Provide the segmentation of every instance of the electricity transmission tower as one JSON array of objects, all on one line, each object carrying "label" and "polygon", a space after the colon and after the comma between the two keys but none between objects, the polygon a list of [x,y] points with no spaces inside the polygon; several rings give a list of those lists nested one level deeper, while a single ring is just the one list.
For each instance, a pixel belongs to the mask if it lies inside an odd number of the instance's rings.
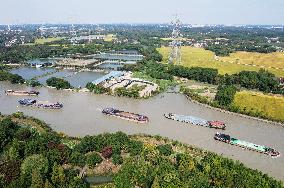
[{"label": "electricity transmission tower", "polygon": [[181,34],[180,30],[181,26],[181,22],[178,16],[179,15],[175,15],[173,21],[172,20],[171,24],[173,28],[172,35],[172,40],[169,45],[171,49],[169,56],[168,63],[171,64],[175,64],[173,63],[180,64],[181,64],[181,46],[182,42],[181,41]]}]

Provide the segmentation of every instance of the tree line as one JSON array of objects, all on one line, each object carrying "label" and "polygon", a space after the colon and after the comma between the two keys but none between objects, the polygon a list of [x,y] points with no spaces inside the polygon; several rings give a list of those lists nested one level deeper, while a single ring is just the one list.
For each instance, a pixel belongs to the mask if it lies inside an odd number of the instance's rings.
[{"label": "tree line", "polygon": [[174,76],[185,78],[198,81],[216,85],[234,85],[248,89],[257,89],[264,92],[271,93],[280,94],[284,94],[284,88],[280,86],[279,78],[278,78],[273,74],[261,68],[258,72],[254,71],[242,71],[238,73],[231,75],[222,75],[218,74],[218,70],[213,68],[191,67],[187,67],[176,65],[172,65],[157,63],[153,61],[148,61],[144,60],[136,65],[125,65],[122,70],[131,71],[140,71],[154,78],[159,79],[172,80]]}]

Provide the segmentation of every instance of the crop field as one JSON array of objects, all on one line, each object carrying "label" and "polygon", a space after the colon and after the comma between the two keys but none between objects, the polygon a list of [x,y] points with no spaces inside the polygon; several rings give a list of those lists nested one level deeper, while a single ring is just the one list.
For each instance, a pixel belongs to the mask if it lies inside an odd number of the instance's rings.
[{"label": "crop field", "polygon": [[253,65],[263,67],[272,67],[276,69],[280,69],[284,70],[284,53],[282,52],[277,52],[266,54],[257,53],[247,52],[237,52],[235,53],[231,53],[230,56],[226,57],[220,57],[221,62],[222,61],[229,62],[237,64],[237,63],[242,64]]},{"label": "crop field", "polygon": [[36,39],[34,43],[37,44],[44,44],[50,42],[59,41],[63,39],[63,37],[58,37],[54,38],[44,38]]},{"label": "crop field", "polygon": [[[195,67],[214,68],[218,69],[219,73],[224,75],[225,74],[232,74],[237,73],[244,70],[253,71],[257,71],[262,67],[255,66],[245,65],[233,63],[230,62],[217,60],[214,53],[210,51],[206,50],[202,48],[197,48],[186,46],[185,46],[181,48],[182,58],[182,65],[188,67]],[[163,62],[166,63],[169,55],[170,49],[169,47],[163,47],[158,49],[158,50],[163,56]],[[273,73],[277,76],[280,77],[284,76],[284,71],[271,68],[267,68],[265,67],[266,70]]]},{"label": "crop field", "polygon": [[237,106],[242,110],[244,110],[248,112],[261,112],[265,114],[267,116],[273,119],[280,120],[284,121],[284,97],[279,96],[267,95],[260,93],[248,91],[242,91],[237,93],[236,94],[234,100],[234,105]]},{"label": "crop field", "polygon": [[106,34],[104,41],[109,42],[114,41],[112,40],[116,39],[116,36],[112,34],[108,34],[107,36]]}]

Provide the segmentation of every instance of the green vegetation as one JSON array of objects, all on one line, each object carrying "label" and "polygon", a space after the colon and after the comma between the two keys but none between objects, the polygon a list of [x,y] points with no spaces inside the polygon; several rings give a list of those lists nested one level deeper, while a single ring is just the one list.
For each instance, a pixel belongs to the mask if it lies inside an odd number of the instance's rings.
[{"label": "green vegetation", "polygon": [[284,122],[284,97],[270,95],[266,95],[259,93],[247,91],[240,91],[242,92],[237,92],[234,98],[233,104],[240,109],[241,112],[249,114],[253,114],[259,117],[265,117],[273,120],[280,121]]},{"label": "green vegetation", "polygon": [[48,86],[55,87],[57,89],[70,89],[72,88],[71,84],[67,81],[63,79],[54,77],[52,77],[48,79],[47,78],[46,82]]},{"label": "green vegetation", "polygon": [[173,152],[172,146],[169,144],[165,144],[167,145],[161,145],[157,146],[157,149],[161,155],[170,156]]},{"label": "green vegetation", "polygon": [[32,80],[27,80],[26,82],[28,86],[35,87],[41,86],[42,85],[39,81],[35,79],[30,79]]},{"label": "green vegetation", "polygon": [[235,86],[231,85],[227,85],[223,86],[221,84],[218,88],[218,90],[216,94],[215,99],[218,103],[219,105],[223,106],[227,106],[231,105],[234,99],[234,97],[237,91],[237,88]]},{"label": "green vegetation", "polygon": [[[210,51],[202,49],[203,48],[196,48],[185,46],[181,48],[182,56],[182,64],[180,65],[187,67],[197,67],[210,68],[217,69],[218,71],[221,75],[230,74],[234,74],[243,71],[257,71],[261,69],[261,67],[251,66],[242,65],[242,64],[231,63],[231,60],[227,61],[226,61],[221,58],[222,61],[218,61],[215,57],[214,53]],[[168,47],[163,47],[158,49],[158,50],[163,56],[163,63],[167,63],[170,50],[170,48]],[[280,76],[284,76],[284,71],[266,67],[262,67],[264,68],[270,72],[280,77]],[[264,56],[263,58],[261,57],[261,59],[267,59],[266,63],[267,62],[271,62],[271,57],[274,57],[274,55],[268,55],[262,54],[259,56]],[[265,66],[266,64],[262,64],[260,60],[256,58],[256,64],[260,65],[261,66]],[[271,56],[268,59],[267,56]],[[247,63],[250,64],[252,63]],[[273,66],[274,67],[277,65]]]},{"label": "green vegetation", "polygon": [[[0,172],[1,176],[0,183],[4,187],[41,187],[45,186],[52,187],[87,187],[89,186],[80,175],[86,168],[87,176],[92,176],[93,171],[102,175],[107,173],[114,177],[113,180],[116,187],[120,188],[140,186],[141,187],[194,187],[254,187],[257,185],[259,187],[282,187],[281,183],[258,171],[247,168],[240,163],[195,148],[184,144],[159,137],[141,136],[128,136],[122,132],[118,132],[113,134],[102,134],[95,136],[87,136],[83,138],[78,138],[78,142],[72,150],[63,144],[61,140],[72,139],[65,136],[63,137],[44,126],[36,128],[35,132],[14,121],[15,120],[23,122],[33,120],[19,113],[7,117],[1,115],[0,128],[1,157]],[[102,164],[115,165],[114,171],[101,171],[98,169],[104,169]],[[102,155],[110,156],[110,159],[106,160]],[[115,153],[112,156],[108,154],[111,150]],[[34,119],[36,124],[41,121]]]},{"label": "green vegetation", "polygon": [[100,85],[96,85],[90,82],[86,84],[86,88],[90,91],[96,94],[101,94],[109,92],[109,90],[105,88]]},{"label": "green vegetation", "polygon": [[159,87],[159,91],[156,92],[163,92],[167,90],[168,88],[177,84],[176,81],[173,80],[161,79],[154,78],[150,76],[149,75],[142,72],[136,72],[138,71],[134,72],[133,73],[133,77],[136,78],[147,80],[152,82],[158,84]]},{"label": "green vegetation", "polygon": [[8,72],[4,70],[0,70],[0,81],[9,81],[13,84],[23,84],[25,81],[22,77],[17,74],[13,74]]},{"label": "green vegetation", "polygon": [[139,86],[136,84],[134,85],[129,88],[121,87],[117,88],[114,90],[114,94],[118,96],[123,96],[133,98],[140,98],[140,96],[139,92],[145,88],[144,84],[143,86]]},{"label": "green vegetation", "polygon": [[96,153],[91,153],[93,154],[89,154],[87,157],[87,161],[86,162],[89,167],[94,167],[98,164],[102,162],[103,160],[100,156],[100,155]]}]

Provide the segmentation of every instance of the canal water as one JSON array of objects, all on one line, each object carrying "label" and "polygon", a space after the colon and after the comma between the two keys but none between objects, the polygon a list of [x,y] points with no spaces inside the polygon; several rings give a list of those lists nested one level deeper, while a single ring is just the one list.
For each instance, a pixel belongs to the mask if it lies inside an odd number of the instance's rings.
[{"label": "canal water", "polygon": [[105,75],[105,73],[101,72],[94,72],[90,71],[78,72],[74,70],[57,69],[53,68],[44,68],[24,67],[19,67],[21,68],[16,68],[11,70],[10,72],[14,74],[17,74],[21,76],[25,79],[28,80],[37,77],[37,79],[41,84],[46,85],[46,80],[52,77],[62,78],[68,81],[72,86],[76,88],[81,87],[85,87],[88,82],[91,82]]},{"label": "canal water", "polygon": [[[63,102],[64,108],[60,110],[48,110],[29,107],[19,107],[17,101],[24,97],[14,96],[8,96],[4,95],[4,91],[8,89],[29,89],[28,87],[20,85],[12,85],[6,82],[0,82],[0,113],[9,114],[18,111],[22,111],[27,115],[36,117],[43,120],[48,123],[51,127],[57,131],[63,132],[71,136],[78,136],[93,135],[106,132],[113,132],[122,131],[128,134],[135,134],[142,133],[154,135],[159,135],[187,143],[206,150],[211,151],[242,162],[247,166],[251,168],[260,170],[278,179],[284,179],[284,156],[274,159],[266,155],[243,149],[213,140],[213,137],[217,130],[183,123],[170,120],[163,117],[163,114],[171,112],[179,114],[186,114],[195,116],[209,120],[219,120],[227,123],[227,129],[224,131],[219,131],[229,134],[233,137],[274,148],[284,154],[284,144],[283,140],[284,134],[284,127],[273,125],[255,120],[213,110],[189,101],[185,96],[178,94],[162,94],[146,100],[143,99],[139,100],[87,93],[82,93],[63,91],[58,91],[54,89],[42,88],[37,89],[42,93],[37,97],[30,97],[41,100],[53,102]],[[130,122],[103,115],[100,110],[107,107],[114,107],[126,111],[138,113],[148,116],[151,121],[145,125],[140,125]]]}]

